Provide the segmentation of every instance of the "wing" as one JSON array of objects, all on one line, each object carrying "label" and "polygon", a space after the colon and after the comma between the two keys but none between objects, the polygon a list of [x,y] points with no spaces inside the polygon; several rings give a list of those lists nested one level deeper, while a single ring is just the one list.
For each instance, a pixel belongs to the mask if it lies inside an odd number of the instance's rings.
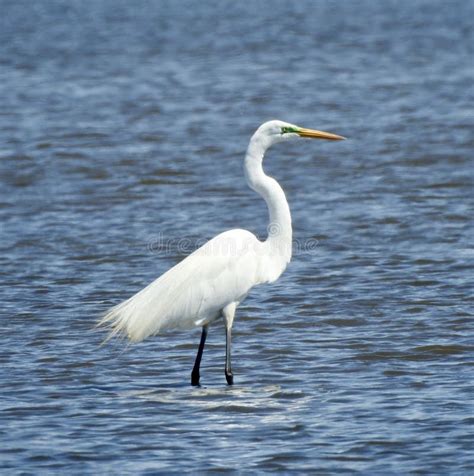
[{"label": "wing", "polygon": [[259,264],[263,245],[253,234],[245,230],[235,229],[218,235],[129,299],[109,310],[99,323],[109,325],[112,329],[109,338],[117,334],[127,335],[131,341],[138,341],[167,329],[178,328],[184,329],[203,325],[217,318],[224,307],[231,302],[240,302],[253,286],[262,282]]}]

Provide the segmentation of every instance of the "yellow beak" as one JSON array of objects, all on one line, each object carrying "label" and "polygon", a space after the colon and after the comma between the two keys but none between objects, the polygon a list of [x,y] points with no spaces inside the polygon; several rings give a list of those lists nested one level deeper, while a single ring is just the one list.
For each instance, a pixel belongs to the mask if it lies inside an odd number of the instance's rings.
[{"label": "yellow beak", "polygon": [[303,137],[319,139],[336,140],[343,140],[346,138],[332,133],[309,129],[303,128],[299,128],[296,132],[299,136]]}]

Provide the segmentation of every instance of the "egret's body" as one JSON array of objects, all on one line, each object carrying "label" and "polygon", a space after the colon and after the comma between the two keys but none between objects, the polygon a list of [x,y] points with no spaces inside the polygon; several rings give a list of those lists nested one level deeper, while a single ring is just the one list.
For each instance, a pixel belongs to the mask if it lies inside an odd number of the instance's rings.
[{"label": "egret's body", "polygon": [[149,336],[168,329],[188,329],[209,324],[220,316],[221,311],[231,303],[240,303],[253,285],[264,282],[264,271],[259,264],[260,251],[263,246],[249,231],[236,229],[224,232],[212,239],[131,298],[112,309],[107,316],[107,320],[113,320],[115,331],[125,333],[131,341],[138,342]]},{"label": "egret's body", "polygon": [[290,210],[283,190],[274,179],[265,175],[262,166],[264,153],[272,144],[297,136],[337,140],[343,138],[337,135],[302,128],[279,121],[271,121],[262,125],[251,138],[245,159],[245,171],[248,185],[264,198],[268,206],[270,222],[267,239],[261,242],[251,232],[241,229],[235,229],[219,234],[129,299],[110,310],[99,323],[112,326],[112,334],[126,334],[131,341],[137,342],[168,329],[186,329],[198,326],[203,328],[199,349],[192,375],[192,383],[196,386],[199,382],[199,367],[209,324],[222,316],[225,322],[227,343],[226,362],[226,377],[229,384],[233,382],[230,360],[231,332],[236,308],[254,286],[275,281],[282,273],[291,259],[292,233]]}]

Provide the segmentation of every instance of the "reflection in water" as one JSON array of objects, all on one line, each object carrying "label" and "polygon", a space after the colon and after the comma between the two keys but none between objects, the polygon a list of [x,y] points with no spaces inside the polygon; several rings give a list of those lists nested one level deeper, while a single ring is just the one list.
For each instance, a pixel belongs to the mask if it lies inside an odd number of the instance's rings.
[{"label": "reflection in water", "polygon": [[224,411],[228,413],[245,413],[255,411],[259,409],[281,411],[291,408],[295,410],[310,399],[300,390],[292,391],[283,391],[279,385],[270,385],[262,387],[257,386],[241,387],[237,386],[217,388],[209,388],[204,386],[179,389],[144,390],[130,391],[118,395],[125,397],[135,397],[162,404],[173,404],[188,405],[193,409],[205,411],[213,410]]}]

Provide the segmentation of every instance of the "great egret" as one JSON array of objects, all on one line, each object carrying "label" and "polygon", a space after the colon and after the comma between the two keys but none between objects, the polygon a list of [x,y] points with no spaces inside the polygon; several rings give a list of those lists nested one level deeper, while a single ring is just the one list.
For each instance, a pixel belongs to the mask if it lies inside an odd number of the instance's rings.
[{"label": "great egret", "polygon": [[261,242],[255,235],[244,229],[235,229],[224,232],[216,236],[132,297],[109,310],[101,320],[98,325],[108,324],[112,328],[109,337],[122,333],[135,343],[165,330],[175,328],[185,329],[201,326],[202,332],[199,346],[191,376],[191,385],[199,385],[200,375],[199,370],[209,325],[222,315],[226,329],[226,349],[225,374],[228,385],[233,385],[233,375],[231,367],[231,331],[236,309],[254,286],[264,283],[271,283],[278,279],[291,259],[292,251],[292,230],[290,210],[283,190],[277,181],[264,173],[262,163],[265,151],[275,143],[299,137],[334,140],[342,140],[342,136],[316,130],[307,129],[280,121],[274,120],[262,124],[251,138],[245,157],[245,174],[249,187],[263,197],[268,207],[270,221],[267,240]]}]

